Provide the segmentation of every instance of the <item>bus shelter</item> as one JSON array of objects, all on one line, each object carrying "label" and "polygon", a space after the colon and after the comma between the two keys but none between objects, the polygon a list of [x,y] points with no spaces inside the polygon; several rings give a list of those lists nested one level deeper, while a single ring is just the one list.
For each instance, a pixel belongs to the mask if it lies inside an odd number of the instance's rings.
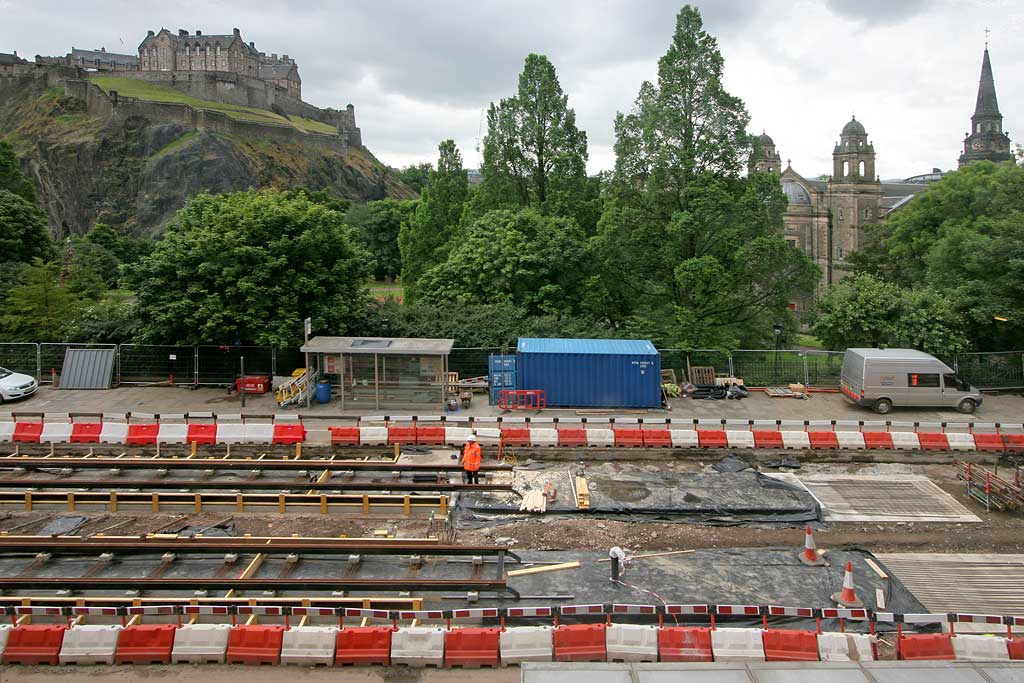
[{"label": "bus shelter", "polygon": [[350,337],[333,337],[319,336],[311,339],[301,348],[302,352],[310,354],[310,365],[318,370],[318,376],[330,382],[343,408],[380,410],[395,408],[434,407],[443,410],[448,390],[448,358],[454,343],[452,339]]}]

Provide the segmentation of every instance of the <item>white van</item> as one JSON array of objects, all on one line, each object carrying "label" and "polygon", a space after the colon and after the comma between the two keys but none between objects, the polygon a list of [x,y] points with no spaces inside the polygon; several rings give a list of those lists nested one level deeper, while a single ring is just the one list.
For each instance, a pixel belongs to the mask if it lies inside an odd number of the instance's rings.
[{"label": "white van", "polygon": [[957,377],[953,370],[932,355],[912,349],[851,348],[846,351],[842,368],[840,390],[847,399],[860,406],[870,407],[880,414],[888,414],[893,406],[910,407],[940,407],[955,408],[962,413],[973,413],[982,402],[983,397],[980,391]]}]

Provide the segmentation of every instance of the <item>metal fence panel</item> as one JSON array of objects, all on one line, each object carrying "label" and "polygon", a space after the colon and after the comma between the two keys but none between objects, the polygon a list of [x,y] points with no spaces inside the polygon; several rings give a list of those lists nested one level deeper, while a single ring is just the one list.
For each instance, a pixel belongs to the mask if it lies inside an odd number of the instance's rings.
[{"label": "metal fence panel", "polygon": [[[689,367],[712,367],[716,375],[721,374],[733,375],[733,370],[732,359],[728,352],[717,350],[698,349],[690,351],[687,355]],[[683,370],[689,370],[684,364]],[[687,371],[686,377],[689,379],[689,375]]]},{"label": "metal fence panel", "polygon": [[482,377],[488,375],[488,359],[491,354],[500,355],[505,353],[509,350],[495,347],[479,347],[475,348],[453,348],[449,356],[448,365],[449,372],[458,372],[460,380],[472,377]]},{"label": "metal fence panel", "polygon": [[220,385],[233,383],[241,372],[241,360],[244,356],[246,375],[272,375],[274,367],[274,353],[272,347],[252,346],[225,346],[197,346],[198,383]]},{"label": "metal fence panel", "polygon": [[819,351],[806,351],[805,356],[807,371],[806,385],[814,387],[821,387],[837,388],[840,383],[841,371],[845,352]]},{"label": "metal fence panel", "polygon": [[955,366],[958,376],[980,389],[1009,389],[1024,388],[1024,351],[1009,351],[1008,352],[976,353],[964,353],[956,355]]},{"label": "metal fence panel", "polygon": [[39,352],[41,376],[38,378],[41,384],[51,383],[54,376],[59,378],[62,372],[67,349],[71,348],[80,349],[116,349],[116,345],[112,344],[59,343],[41,343]]},{"label": "metal fence panel", "polygon": [[16,372],[38,377],[39,369],[37,364],[39,347],[36,343],[0,343],[0,366]]},{"label": "metal fence panel", "polygon": [[123,344],[119,346],[119,365],[118,380],[120,384],[139,384],[162,383],[191,384],[195,381],[196,361],[196,348],[191,346],[174,346]]},{"label": "metal fence panel", "polygon": [[745,385],[751,387],[784,386],[791,383],[803,383],[805,379],[804,357],[801,351],[775,350],[745,350],[732,352],[735,377],[744,379]]},{"label": "metal fence panel", "polygon": [[290,348],[278,348],[274,350],[274,375],[279,376],[290,377],[294,371],[301,368],[305,368],[305,355],[301,352],[299,347],[294,347]]}]

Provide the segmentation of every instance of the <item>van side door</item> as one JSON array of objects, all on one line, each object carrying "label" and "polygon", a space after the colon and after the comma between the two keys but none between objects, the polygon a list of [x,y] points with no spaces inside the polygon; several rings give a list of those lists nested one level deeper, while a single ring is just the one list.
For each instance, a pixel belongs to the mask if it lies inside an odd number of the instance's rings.
[{"label": "van side door", "polygon": [[939,372],[910,372],[907,376],[907,387],[908,401],[906,405],[913,406],[944,406],[943,391]]},{"label": "van side door", "polygon": [[957,406],[962,398],[971,394],[970,387],[967,383],[961,380],[953,373],[945,373],[943,376],[943,384],[944,404],[948,406]]}]

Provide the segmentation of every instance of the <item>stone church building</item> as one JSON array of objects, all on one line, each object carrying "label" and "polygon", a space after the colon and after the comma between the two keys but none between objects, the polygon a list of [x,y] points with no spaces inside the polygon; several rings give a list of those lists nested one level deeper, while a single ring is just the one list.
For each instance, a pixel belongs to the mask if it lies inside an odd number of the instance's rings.
[{"label": "stone church building", "polygon": [[[788,161],[783,169],[781,157],[772,138],[764,133],[755,139],[755,151],[750,160],[750,173],[777,173],[789,204],[784,218],[786,240],[805,251],[821,270],[822,278],[818,292],[848,275],[846,260],[849,254],[863,247],[863,226],[883,221],[888,213],[898,209],[927,187],[927,183],[942,177],[939,171],[898,182],[882,182],[876,170],[876,151],[863,124],[854,117],[841,130],[838,143],[833,148],[832,175],[810,180],[797,172]],[[964,151],[959,160],[960,167],[975,160],[1007,161],[1011,159],[1010,138],[1002,131],[1002,117],[998,109],[989,54],[986,45],[975,113],[972,119],[972,131],[964,141]],[[798,304],[790,306],[797,311]]]}]

